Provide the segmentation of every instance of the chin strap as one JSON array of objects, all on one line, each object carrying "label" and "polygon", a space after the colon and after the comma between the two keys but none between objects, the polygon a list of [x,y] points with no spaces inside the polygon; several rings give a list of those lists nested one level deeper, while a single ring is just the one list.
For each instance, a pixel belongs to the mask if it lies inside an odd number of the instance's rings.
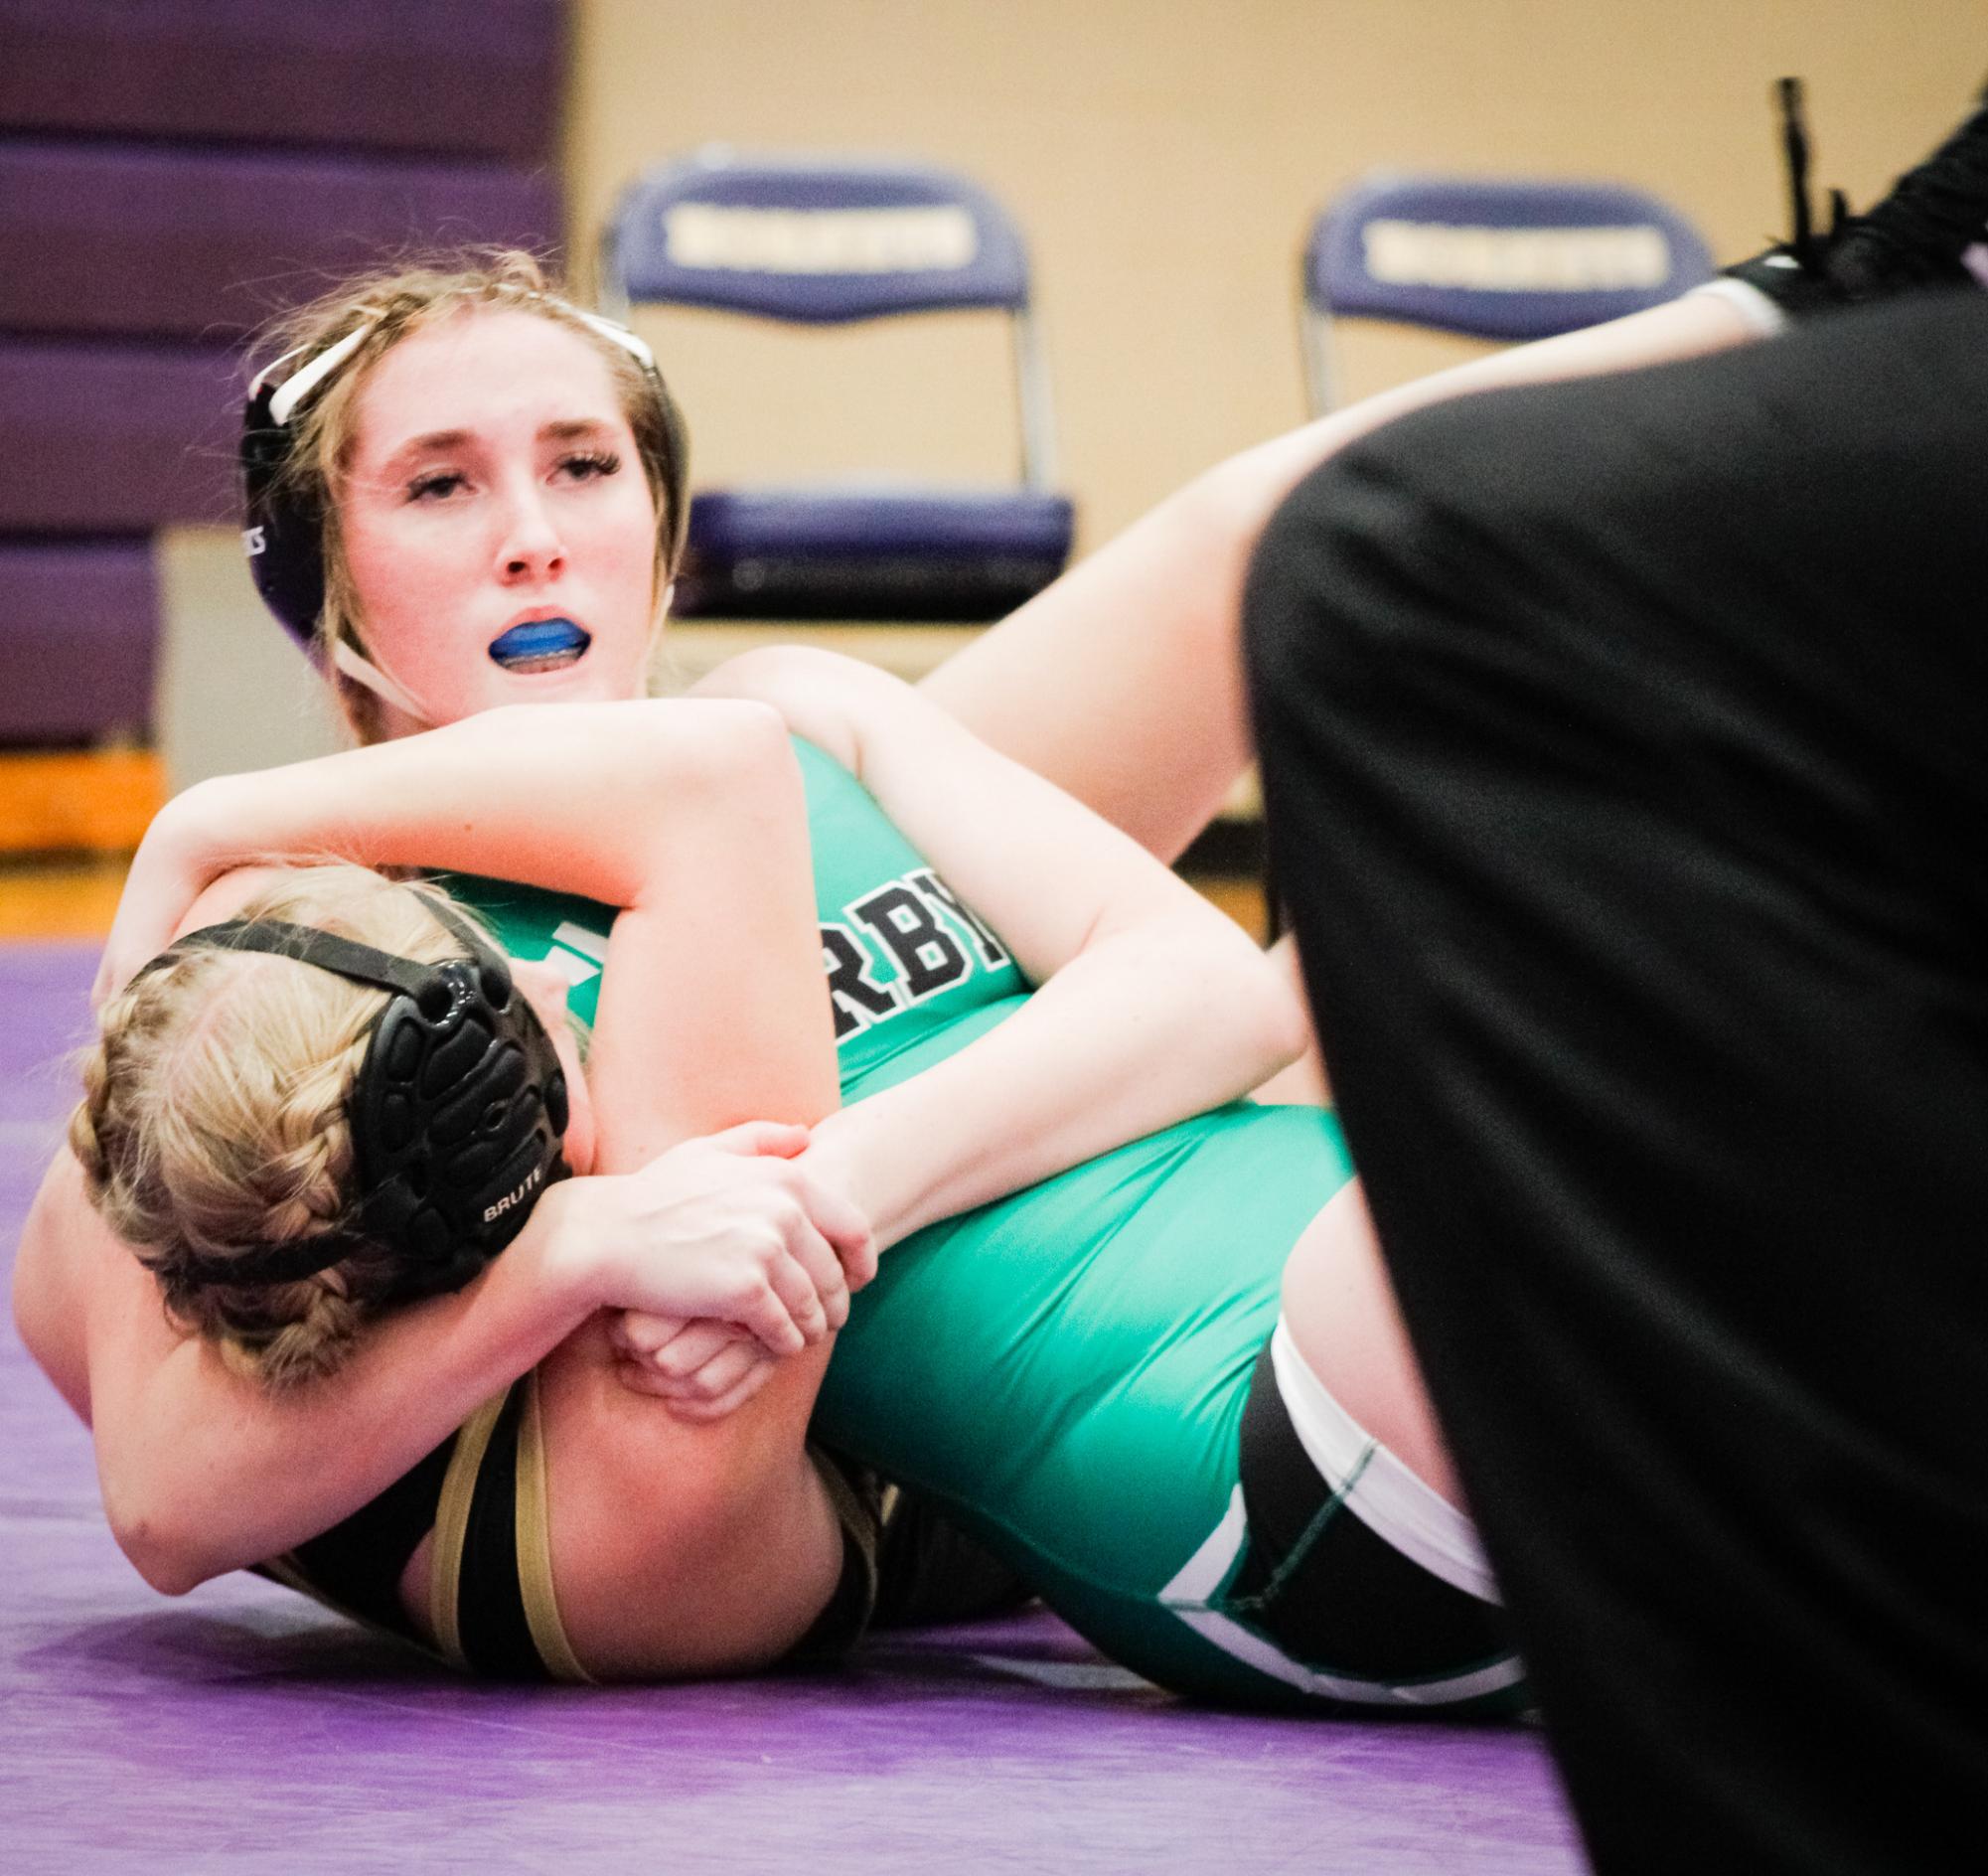
[{"label": "chin strap", "polygon": [[412,694],[363,655],[342,637],[331,647],[330,662],[335,670],[426,727],[435,726],[436,718]]}]

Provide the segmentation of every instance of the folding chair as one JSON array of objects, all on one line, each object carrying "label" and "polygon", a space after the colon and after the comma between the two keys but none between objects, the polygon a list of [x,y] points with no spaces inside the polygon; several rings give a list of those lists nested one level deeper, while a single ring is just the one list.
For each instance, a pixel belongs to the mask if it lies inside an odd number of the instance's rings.
[{"label": "folding chair", "polygon": [[1511,343],[1553,336],[1658,304],[1710,277],[1713,265],[1705,241],[1678,212],[1643,192],[1606,184],[1377,173],[1364,178],[1324,208],[1312,225],[1302,260],[1300,330],[1310,408],[1320,415],[1341,401],[1332,333],[1336,320],[1357,317]]},{"label": "folding chair", "polygon": [[715,309],[805,325],[834,325],[961,309],[994,309],[1009,315],[1021,432],[1019,476],[1013,486],[971,488],[876,482],[699,491],[694,497],[676,610],[693,617],[979,621],[999,617],[1052,580],[1068,560],[1074,525],[1071,501],[1055,492],[1050,399],[1021,236],[1005,213],[977,185],[931,168],[883,161],[756,157],[710,149],[647,173],[625,190],[602,239],[602,306],[621,318],[642,304]]}]

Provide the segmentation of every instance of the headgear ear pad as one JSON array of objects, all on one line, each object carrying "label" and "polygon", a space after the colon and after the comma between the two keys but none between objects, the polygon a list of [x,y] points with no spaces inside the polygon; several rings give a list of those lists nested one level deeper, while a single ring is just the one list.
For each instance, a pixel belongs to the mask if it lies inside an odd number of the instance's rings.
[{"label": "headgear ear pad", "polygon": [[274,387],[261,386],[252,391],[245,407],[239,457],[244,496],[243,545],[257,592],[279,621],[308,649],[312,647],[326,596],[322,534],[324,517],[320,499],[298,488],[288,473],[292,438],[289,426],[276,423],[269,410]]},{"label": "headgear ear pad", "polygon": [[[371,326],[362,326],[326,346],[279,383],[265,383],[267,371],[250,386],[238,454],[244,501],[243,545],[254,583],[265,604],[307,651],[314,649],[325,599],[323,488],[294,475],[292,461],[297,418],[310,397],[360,346]],[[688,521],[688,438],[687,425],[647,344],[626,328],[583,309],[553,302],[636,360],[652,401],[653,434],[644,443],[642,424],[636,428],[649,476],[658,490],[671,532],[666,566],[674,570],[681,558]],[[300,380],[306,380],[299,394],[284,395]],[[331,369],[310,377],[321,361]]]},{"label": "headgear ear pad", "polygon": [[357,1220],[345,1229],[189,1260],[191,1274],[204,1281],[248,1288],[292,1282],[332,1266],[364,1243],[382,1243],[393,1253],[395,1272],[381,1301],[410,1300],[461,1288],[513,1240],[543,1188],[569,1174],[561,1147],[568,1119],[568,1092],[553,1044],[527,999],[514,988],[507,961],[466,922],[429,899],[430,908],[469,947],[469,958],[425,965],[310,927],[273,920],[241,920],[190,933],[174,947],[202,946],[279,954],[390,992],[375,1024],[346,1108],[354,1145]]}]

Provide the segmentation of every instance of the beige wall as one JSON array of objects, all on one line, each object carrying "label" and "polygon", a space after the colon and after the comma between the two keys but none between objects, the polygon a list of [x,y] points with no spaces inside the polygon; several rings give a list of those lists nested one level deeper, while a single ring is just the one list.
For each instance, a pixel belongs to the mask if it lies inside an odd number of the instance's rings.
[{"label": "beige wall", "polygon": [[[1665,193],[1699,221],[1720,253],[1743,254],[1783,229],[1782,183],[1765,95],[1778,73],[1807,76],[1819,177],[1866,201],[1957,118],[1988,60],[1988,0],[579,0],[568,143],[576,253],[582,254],[622,180],[653,160],[704,143],[905,152],[972,172],[1011,206],[1030,234],[1057,387],[1065,486],[1079,499],[1083,545],[1095,545],[1210,461],[1299,419],[1303,405],[1292,311],[1297,250],[1311,213],[1328,193],[1373,164],[1612,176]],[[930,322],[889,333],[793,334],[692,315],[647,316],[696,427],[699,471],[714,480],[905,463],[961,477],[1005,472],[1013,452],[1006,352],[996,324]],[[161,544],[167,624],[159,738],[176,783],[326,747],[331,730],[298,662],[254,601],[232,533],[177,531]],[[870,633],[845,641],[912,674],[956,642],[953,635]],[[1442,362],[1453,343],[1354,349],[1355,386]],[[689,676],[733,645],[722,628],[675,634],[678,674]],[[257,706],[215,709],[203,688],[221,632],[237,690]]]},{"label": "beige wall", "polygon": [[[1659,191],[1698,220],[1720,254],[1745,253],[1783,229],[1782,181],[1765,96],[1775,75],[1807,77],[1819,176],[1864,201],[1946,131],[1988,64],[1988,0],[580,0],[568,147],[576,235],[597,226],[621,181],[648,162],[712,139],[747,147],[888,151],[929,158],[973,173],[1009,205],[1029,234],[1056,381],[1065,484],[1080,498],[1085,539],[1094,544],[1199,467],[1302,414],[1291,301],[1300,232],[1322,197],[1372,164],[1614,177]],[[700,468],[714,478],[882,464],[907,451],[918,466],[969,476],[1002,469],[1009,453],[1004,349],[992,326],[926,338],[907,363],[922,375],[910,395],[883,392],[877,336],[737,332],[705,315],[650,316],[697,428]],[[1399,359],[1353,357],[1368,382]],[[862,392],[860,423],[827,391]]]}]

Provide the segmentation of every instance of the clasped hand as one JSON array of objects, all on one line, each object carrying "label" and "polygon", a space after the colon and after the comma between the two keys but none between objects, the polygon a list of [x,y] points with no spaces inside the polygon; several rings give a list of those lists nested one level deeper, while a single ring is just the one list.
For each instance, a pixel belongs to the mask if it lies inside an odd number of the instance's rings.
[{"label": "clasped hand", "polygon": [[805,1156],[811,1136],[805,1127],[757,1121],[673,1148],[636,1173],[575,1181],[571,1196],[584,1204],[574,1232],[593,1271],[595,1295],[611,1313],[609,1330],[621,1378],[631,1389],[660,1396],[683,1418],[711,1421],[736,1409],[770,1379],[777,1360],[820,1341],[846,1322],[849,1296],[876,1273],[876,1246],[867,1218],[845,1194],[819,1176]]}]

